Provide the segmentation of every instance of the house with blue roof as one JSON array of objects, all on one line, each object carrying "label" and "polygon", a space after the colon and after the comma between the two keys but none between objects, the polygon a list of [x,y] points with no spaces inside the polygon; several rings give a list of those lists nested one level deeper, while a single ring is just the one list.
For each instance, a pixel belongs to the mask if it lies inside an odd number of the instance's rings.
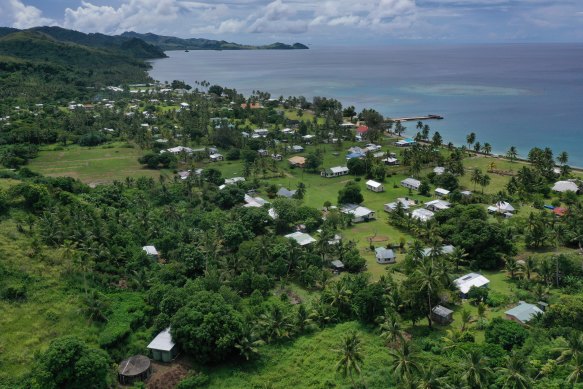
[{"label": "house with blue roof", "polygon": [[524,302],[525,301],[519,301],[519,304],[515,307],[505,312],[506,318],[514,321],[520,324],[525,324],[539,314],[543,314],[543,310],[540,309],[537,305]]}]

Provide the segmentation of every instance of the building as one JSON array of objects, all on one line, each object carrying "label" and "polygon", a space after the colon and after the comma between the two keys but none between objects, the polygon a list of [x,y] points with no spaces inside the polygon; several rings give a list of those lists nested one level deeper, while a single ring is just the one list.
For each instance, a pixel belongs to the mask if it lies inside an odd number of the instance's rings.
[{"label": "building", "polygon": [[269,155],[268,151],[264,149],[261,149],[257,151],[257,152],[260,157],[264,157]]},{"label": "building", "polygon": [[194,150],[188,147],[178,146],[177,147],[171,148],[165,150],[161,150],[160,153],[169,152],[167,153],[175,154],[179,154],[181,153],[192,154]]},{"label": "building", "polygon": [[337,166],[327,169],[326,169],[321,172],[321,176],[324,177],[328,178],[341,176],[348,175],[349,173],[349,169],[345,166]]},{"label": "building", "polygon": [[408,210],[410,206],[415,204],[415,202],[406,198],[398,198],[397,201],[390,203],[384,204],[384,210],[387,212],[391,212],[397,209],[398,203],[400,203],[403,209],[404,210]]},{"label": "building", "polygon": [[282,161],[283,157],[281,154],[273,154],[272,153],[271,158],[274,160],[278,161]]},{"label": "building", "polygon": [[305,157],[299,156],[295,156],[288,159],[290,166],[303,168],[305,165],[306,160]]},{"label": "building", "polygon": [[554,185],[552,189],[553,191],[563,193],[569,191],[571,191],[578,194],[580,189],[579,190],[579,186],[574,182],[572,181],[559,181],[554,184]]},{"label": "building", "polygon": [[545,313],[538,306],[534,304],[530,304],[520,300],[517,306],[505,312],[506,318],[514,321],[520,324],[525,324],[532,319],[538,315]]},{"label": "building", "polygon": [[304,147],[303,147],[299,145],[295,145],[293,146],[292,147],[292,151],[296,153],[300,153],[304,152]]},{"label": "building", "polygon": [[171,362],[176,356],[178,352],[178,349],[174,342],[170,333],[170,326],[157,335],[150,343],[147,347],[152,353],[152,358],[157,361],[164,362]]},{"label": "building", "polygon": [[436,188],[435,191],[435,195],[439,197],[445,197],[449,195],[450,191],[443,188]]},{"label": "building", "polygon": [[431,211],[435,212],[448,209],[451,207],[451,203],[448,202],[443,200],[433,200],[426,203],[425,204],[425,208]]},{"label": "building", "polygon": [[[451,255],[454,251],[454,246],[450,245],[443,245],[441,248],[441,254],[444,255]],[[425,248],[423,251],[423,256],[425,257],[431,255],[431,254],[433,250],[430,248]]]},{"label": "building", "polygon": [[142,250],[145,251],[147,256],[153,257],[157,259],[159,256],[159,254],[155,247],[156,246],[143,246]]},{"label": "building", "polygon": [[316,242],[316,239],[315,239],[308,234],[307,233],[299,232],[300,231],[285,235],[285,238],[292,239],[296,241],[300,246],[305,246],[310,244]]},{"label": "building", "polygon": [[279,189],[276,195],[279,197],[292,198],[293,198],[296,192],[296,190],[289,190],[286,188],[283,187]]},{"label": "building", "polygon": [[370,221],[375,219],[375,212],[365,207],[355,204],[346,204],[341,207],[341,212],[345,214],[350,215],[353,223],[366,222]]},{"label": "building", "polygon": [[131,385],[135,382],[144,381],[149,378],[152,372],[151,363],[149,358],[143,355],[135,355],[123,361],[119,364],[118,371],[118,380],[123,385]]},{"label": "building", "polygon": [[256,136],[264,138],[265,137],[269,134],[269,131],[266,129],[255,129],[253,132]]},{"label": "building", "polygon": [[443,175],[445,172],[445,167],[435,167],[433,170],[433,172],[437,175]]},{"label": "building", "polygon": [[394,166],[399,165],[399,162],[397,158],[392,157],[388,157],[384,159],[381,161],[385,163],[385,165]]},{"label": "building", "polygon": [[377,263],[382,264],[391,264],[396,262],[396,256],[392,249],[382,248],[384,247],[380,247],[375,249],[375,255]]},{"label": "building", "polygon": [[434,217],[434,212],[431,211],[426,209],[420,208],[419,209],[415,209],[411,214],[411,218],[419,220],[423,222],[427,222],[428,221]]},{"label": "building", "polygon": [[407,178],[401,181],[401,186],[405,187],[406,188],[414,190],[418,190],[421,184],[421,181],[418,180],[413,178]]},{"label": "building", "polygon": [[449,324],[454,321],[453,320],[453,311],[447,308],[440,305],[436,305],[432,310],[431,315],[431,320],[439,324],[445,325]]},{"label": "building", "polygon": [[383,192],[384,190],[384,185],[380,183],[373,180],[368,180],[366,183],[366,188],[374,192]]},{"label": "building", "polygon": [[483,288],[488,287],[490,281],[485,277],[479,274],[475,273],[470,273],[454,280],[453,282],[460,291],[461,298],[466,298],[469,291],[472,287]]},{"label": "building", "polygon": [[331,266],[334,270],[336,273],[340,272],[344,270],[344,265],[342,261],[338,260],[335,260],[331,261]]},{"label": "building", "polygon": [[394,143],[396,147],[408,147],[413,145],[416,143],[414,139],[410,138],[405,138],[407,139],[400,140]]},{"label": "building", "polygon": [[490,206],[488,208],[488,212],[491,213],[497,213],[502,214],[509,217],[510,216],[515,212],[515,208],[509,203],[504,201],[500,201],[495,204],[496,205]]},{"label": "building", "polygon": [[245,182],[245,178],[243,177],[235,177],[231,178],[225,179],[224,185],[234,185],[240,182]]},{"label": "building", "polygon": [[224,159],[223,155],[216,153],[217,154],[213,154],[209,155],[209,158],[211,162],[214,162],[223,161]]},{"label": "building", "polygon": [[244,200],[246,204],[245,203],[244,207],[251,207],[260,208],[267,204],[269,204],[269,202],[260,197],[253,197],[247,194],[245,194]]}]

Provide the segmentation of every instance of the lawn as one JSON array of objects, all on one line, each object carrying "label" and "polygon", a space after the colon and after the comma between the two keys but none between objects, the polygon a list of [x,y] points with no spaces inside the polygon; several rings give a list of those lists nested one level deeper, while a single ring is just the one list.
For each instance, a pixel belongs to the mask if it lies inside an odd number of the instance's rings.
[{"label": "lawn", "polygon": [[144,176],[156,178],[169,171],[144,169],[137,160],[144,152],[136,147],[130,147],[120,142],[97,147],[91,147],[69,146],[63,149],[53,146],[47,147],[40,151],[39,156],[31,161],[28,167],[32,170],[47,176],[69,176],[90,184],[110,183],[115,180],[122,180],[128,177],[137,177]]},{"label": "lawn", "polygon": [[343,335],[351,331],[357,331],[362,341],[362,353],[364,360],[362,367],[362,377],[368,388],[383,388],[390,387],[391,377],[387,361],[391,359],[382,339],[375,333],[355,322],[348,322],[329,327],[310,335],[303,336],[293,341],[277,344],[267,345],[260,348],[260,357],[257,361],[244,364],[234,364],[224,366],[208,371],[210,379],[209,388],[233,389],[246,388],[350,388],[350,380],[337,373],[335,368],[339,357],[336,351]]}]

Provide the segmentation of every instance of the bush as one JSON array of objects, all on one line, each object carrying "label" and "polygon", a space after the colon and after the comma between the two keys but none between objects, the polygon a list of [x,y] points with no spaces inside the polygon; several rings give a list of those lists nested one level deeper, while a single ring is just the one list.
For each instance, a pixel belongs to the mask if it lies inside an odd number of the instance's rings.
[{"label": "bush", "polygon": [[190,375],[179,383],[176,387],[176,389],[188,389],[199,388],[207,386],[210,381],[209,377],[205,374],[201,372],[196,374]]},{"label": "bush", "polygon": [[105,135],[101,133],[97,132],[90,132],[86,134],[81,136],[78,141],[78,144],[82,146],[96,146],[101,144],[105,142],[107,139]]},{"label": "bush", "polygon": [[527,330],[519,324],[513,321],[507,320],[500,318],[495,318],[486,329],[485,334],[485,339],[487,343],[496,344],[500,345],[504,349],[508,351],[512,350],[513,347],[522,345],[528,336]]}]

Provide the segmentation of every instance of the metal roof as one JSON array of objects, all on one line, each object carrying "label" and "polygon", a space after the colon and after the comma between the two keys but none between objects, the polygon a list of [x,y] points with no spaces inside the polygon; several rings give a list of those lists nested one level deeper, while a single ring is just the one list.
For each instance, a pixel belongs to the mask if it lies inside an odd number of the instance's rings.
[{"label": "metal roof", "polygon": [[517,306],[505,312],[505,314],[512,316],[516,318],[521,322],[525,323],[532,319],[532,318],[538,314],[542,314],[543,312],[538,306],[524,302],[525,301],[520,301]]},{"label": "metal roof", "polygon": [[172,339],[170,332],[170,326],[157,335],[150,343],[146,348],[163,351],[171,351],[175,344]]}]

